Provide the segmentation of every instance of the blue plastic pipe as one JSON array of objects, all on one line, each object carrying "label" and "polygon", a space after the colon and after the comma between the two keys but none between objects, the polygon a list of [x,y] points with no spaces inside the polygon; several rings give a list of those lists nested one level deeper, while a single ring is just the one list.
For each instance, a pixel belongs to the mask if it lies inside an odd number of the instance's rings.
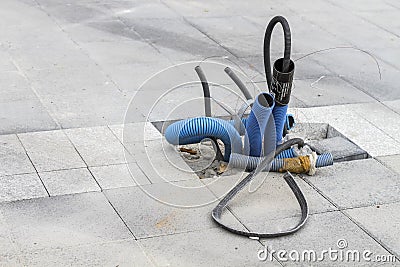
[{"label": "blue plastic pipe", "polygon": [[272,113],[273,113],[275,123],[276,131],[276,139],[277,145],[281,144],[283,135],[284,125],[286,121],[286,116],[288,108],[288,105],[281,106],[276,104],[273,109]]},{"label": "blue plastic pipe", "polygon": [[239,134],[231,123],[222,119],[206,117],[199,117],[178,121],[168,126],[165,132],[165,138],[170,144],[179,145],[198,143],[206,137],[214,137],[221,140],[225,146],[224,160],[228,163],[231,153],[231,152],[238,153],[242,153],[242,142]]},{"label": "blue plastic pipe", "polygon": [[246,130],[247,134],[245,137],[245,144],[249,144],[249,155],[255,157],[260,157],[262,150],[262,141],[264,137],[264,133],[268,123],[271,117],[272,111],[274,107],[274,99],[272,95],[267,93],[262,93],[256,97],[252,109],[248,118],[246,122]]},{"label": "blue plastic pipe", "polygon": [[[252,170],[256,169],[258,165],[262,160],[264,158],[258,157],[254,157],[248,156],[241,154],[232,153],[229,163],[234,167],[243,169]],[[333,157],[331,153],[326,153],[324,154],[318,155],[316,163],[317,168],[333,165]],[[275,158],[271,163],[271,165],[266,167],[263,171],[277,171],[283,167],[284,162],[283,158]]]}]

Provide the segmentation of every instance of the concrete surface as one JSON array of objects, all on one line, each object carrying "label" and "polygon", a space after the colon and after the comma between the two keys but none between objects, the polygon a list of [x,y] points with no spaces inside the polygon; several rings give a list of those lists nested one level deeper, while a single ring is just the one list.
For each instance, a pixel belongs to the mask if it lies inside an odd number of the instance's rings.
[{"label": "concrete surface", "polygon": [[[0,266],[295,266],[398,266],[399,262],[343,262],[326,260],[322,262],[295,262],[279,259],[275,254],[272,262],[258,260],[258,252],[266,246],[271,250],[312,250],[337,249],[339,240],[344,238],[351,250],[370,250],[374,256],[385,255],[400,258],[399,230],[400,176],[400,105],[399,72],[400,24],[398,19],[400,5],[396,0],[341,1],[289,1],[255,0],[250,1],[106,0],[1,0],[0,8],[0,172]],[[262,52],[263,31],[269,19],[279,14],[288,18],[292,32],[292,57],[296,63],[295,79],[290,108],[297,122],[329,124],[373,157],[339,164],[318,170],[315,176],[295,177],[310,204],[310,217],[305,227],[293,235],[274,239],[252,240],[231,234],[214,224],[210,216],[216,200],[243,177],[241,173],[227,173],[219,179],[198,179],[172,147],[168,146],[152,122],[203,115],[202,90],[193,68],[200,62],[211,84],[213,115],[227,115],[226,106],[236,112],[244,102],[239,90],[223,71],[224,65],[230,65],[249,87],[252,94],[266,89]],[[279,173],[255,180],[253,187],[266,180],[256,192],[243,191],[223,214],[223,219],[232,226],[245,230],[272,231],[292,227],[299,218],[299,208]],[[272,59],[281,57],[282,33],[277,29],[272,40]],[[182,64],[152,77],[155,73],[177,64]],[[178,89],[165,96],[166,91],[180,85]],[[162,101],[153,106],[162,95]]]}]

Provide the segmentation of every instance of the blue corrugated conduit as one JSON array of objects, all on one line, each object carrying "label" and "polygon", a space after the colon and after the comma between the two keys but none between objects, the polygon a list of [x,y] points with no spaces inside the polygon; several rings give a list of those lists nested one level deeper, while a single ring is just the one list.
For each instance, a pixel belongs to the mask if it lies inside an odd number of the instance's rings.
[{"label": "blue corrugated conduit", "polygon": [[250,146],[249,152],[250,156],[259,157],[261,156],[262,146],[262,141],[264,137],[265,130],[267,127],[267,121],[271,118],[272,110],[274,106],[274,99],[271,94],[263,93],[258,95],[255,100],[249,116],[246,123],[246,130],[247,134],[245,137],[246,143],[248,142]]},{"label": "blue corrugated conduit", "polygon": [[197,117],[176,122],[168,126],[165,132],[165,138],[170,144],[177,145],[182,145],[198,143],[205,138],[209,138],[213,137],[220,140],[224,143],[225,147],[224,160],[228,163],[231,152],[238,153],[242,153],[242,143],[240,135],[232,125],[232,124],[222,119],[206,117]]},{"label": "blue corrugated conduit", "polygon": [[275,157],[279,159],[284,158],[292,158],[297,156],[297,155],[293,148],[292,148],[285,150],[280,153]]},{"label": "blue corrugated conduit", "polygon": [[[255,170],[259,164],[264,158],[247,156],[242,154],[232,153],[230,159],[230,163],[237,168]],[[331,153],[323,153],[325,154],[318,155],[315,166],[317,168],[333,165],[333,158]],[[277,172],[283,167],[284,163],[284,158],[275,157],[270,166],[268,166],[261,171],[270,171]],[[289,158],[291,157],[286,157]]]}]

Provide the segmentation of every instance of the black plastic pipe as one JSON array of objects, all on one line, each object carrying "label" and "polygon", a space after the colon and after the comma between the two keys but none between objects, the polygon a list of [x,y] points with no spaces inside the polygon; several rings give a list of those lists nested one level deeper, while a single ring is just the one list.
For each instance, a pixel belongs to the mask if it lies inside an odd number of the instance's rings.
[{"label": "black plastic pipe", "polygon": [[210,93],[209,86],[207,81],[205,75],[200,66],[196,66],[195,69],[195,70],[198,75],[202,85],[205,104],[205,113],[206,117],[211,117],[211,104],[210,97],[211,99]]},{"label": "black plastic pipe", "polygon": [[[205,113],[206,117],[211,117],[211,97],[209,87],[209,85],[205,76],[205,75],[200,66],[196,66],[195,69],[196,73],[197,73],[202,85],[203,91],[205,109]],[[219,162],[224,160],[224,155],[223,155],[219,146],[216,138],[212,137],[209,139],[211,140],[216,153],[216,158]]]}]

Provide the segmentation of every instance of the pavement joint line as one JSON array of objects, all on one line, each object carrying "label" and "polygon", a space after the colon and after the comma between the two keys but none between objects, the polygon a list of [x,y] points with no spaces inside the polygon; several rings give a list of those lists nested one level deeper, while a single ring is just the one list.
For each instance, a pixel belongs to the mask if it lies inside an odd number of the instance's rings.
[{"label": "pavement joint line", "polygon": [[[323,197],[338,209],[336,211],[341,213],[345,216],[353,223],[359,228],[376,242],[383,248],[391,254],[394,255],[400,260],[399,256],[398,254],[393,252],[388,246],[378,239],[370,232],[364,227],[350,216],[350,215],[345,212],[348,209],[341,209],[338,205],[315,186],[307,179],[303,179],[304,181],[312,187]],[[383,204],[375,204],[371,206],[381,205],[385,205]]]},{"label": "pavement joint line", "polygon": [[365,227],[360,223],[358,222],[348,214],[344,211],[339,211],[364,232],[369,236],[383,248],[389,253],[395,256],[398,261],[400,261],[400,255],[393,250],[377,237],[374,235]]},{"label": "pavement joint line", "polygon": [[[374,159],[376,160],[381,164],[392,171],[396,173],[398,172],[386,163],[380,158],[377,157],[377,158]],[[400,155],[400,154],[392,154],[394,155],[390,155],[389,157],[394,156]],[[384,156],[382,157],[386,157],[388,156]],[[399,175],[400,177],[400,174]]]},{"label": "pavement joint line", "polygon": [[[367,119],[356,111],[354,111],[358,116],[359,114],[360,119],[364,120],[367,123],[371,125],[375,128],[394,142],[398,144],[400,144],[400,141],[396,139],[390,135],[382,129],[376,125],[372,122]],[[343,107],[347,106],[351,107],[359,104],[350,103],[348,104],[342,104],[326,106],[320,106],[322,107],[344,106]],[[296,110],[307,109],[312,109],[317,107],[307,107],[305,108],[296,108]],[[363,148],[353,140],[347,137],[345,137],[355,144],[361,148]],[[386,107],[386,105],[380,101],[376,102]],[[329,121],[325,122],[327,123],[333,127],[331,123]],[[367,151],[366,151],[369,155],[371,153]],[[373,103],[375,102],[371,102],[369,103]],[[373,159],[375,157],[374,155]],[[395,155],[397,154],[392,154]],[[388,155],[383,155],[386,156]]]},{"label": "pavement joint line", "polygon": [[48,196],[49,198],[50,196],[50,194],[48,190],[45,185],[45,184],[40,175],[36,167],[28,153],[23,143],[20,139],[18,135],[16,134],[15,134],[20,144],[24,150],[25,153],[33,167],[35,171],[35,172],[40,180],[40,181],[44,188]]},{"label": "pavement joint line", "polygon": [[48,173],[62,171],[76,170],[87,169],[87,167],[72,167],[70,168],[65,168],[50,170],[45,170],[38,172],[41,173]]},{"label": "pavement joint line", "polygon": [[385,5],[386,4],[398,10],[400,10],[400,8],[397,6],[392,4],[392,3],[385,1]]},{"label": "pavement joint line", "polygon": [[[121,164],[127,164],[128,170],[132,178],[133,176],[133,174],[132,174],[130,169],[129,166],[130,163],[135,163],[141,172],[143,173],[150,184],[154,184],[153,183],[148,176],[144,171],[140,165],[136,162],[136,158],[135,160],[134,158],[135,162],[128,162],[128,160],[126,158],[126,153],[133,157],[132,158],[134,157],[128,149],[122,140],[119,139],[119,138],[110,127],[108,124],[107,127],[112,134],[124,148],[124,157],[126,162]],[[110,164],[113,165],[122,165],[120,164]],[[135,182],[136,184],[136,180],[133,179]],[[138,184],[138,186],[142,186],[140,185]],[[122,138],[123,140],[123,135]]]},{"label": "pavement joint line", "polygon": [[133,232],[123,218],[116,208],[112,203],[111,201],[105,193],[106,192],[102,191],[103,196],[105,197],[107,201],[119,218],[122,222],[133,237],[136,240],[138,240],[134,233]]},{"label": "pavement joint line", "polygon": [[346,207],[338,209],[341,211],[353,210],[354,209],[367,208],[386,205],[396,204],[400,203],[400,200],[393,200],[395,201],[382,202],[371,204],[359,205],[352,207]]},{"label": "pavement joint line", "polygon": [[[117,210],[111,202],[110,200],[104,192],[103,189],[93,174],[88,165],[82,156],[77,149],[75,145],[66,133],[63,131],[66,136],[71,143],[78,154],[79,155],[86,166],[92,177],[96,183],[99,187],[101,191],[101,192],[107,200],[110,205],[113,209],[114,211],[120,219],[131,234],[136,240],[136,238],[134,234]],[[111,132],[114,136],[115,136],[108,126],[107,127]],[[119,140],[118,137],[117,140]]]},{"label": "pavement joint line", "polygon": [[[368,123],[375,127],[376,128],[380,131],[390,139],[395,142],[395,143],[400,144],[400,141],[390,135],[378,126],[376,125],[371,121],[366,118],[356,111],[354,112],[358,115]],[[382,105],[382,106],[387,107],[384,103],[380,102],[378,103]],[[400,115],[399,113],[395,112],[396,114]],[[389,109],[391,110],[390,107]],[[352,139],[351,141],[353,142]]]},{"label": "pavement joint line", "polygon": [[10,174],[0,175],[0,177],[5,177],[16,176],[23,175],[32,174],[36,174],[36,172],[24,172],[22,173],[16,173]]},{"label": "pavement joint line", "polygon": [[89,168],[88,164],[87,163],[81,154],[78,150],[73,142],[69,137],[63,129],[62,131],[64,135],[69,141],[73,147],[76,152],[79,156],[85,165],[87,167],[82,167],[87,169],[94,180],[100,189],[101,193],[103,190],[99,183]]},{"label": "pavement joint line", "polygon": [[[118,15],[114,17],[119,21],[130,31],[131,31],[137,35],[142,41],[150,46],[154,49],[161,55],[163,55],[164,54],[160,52],[162,51],[156,47],[150,40],[148,40],[145,38],[138,32],[134,29],[134,27],[127,24],[124,19],[123,19]],[[172,64],[174,63],[167,57],[167,60]]]},{"label": "pavement joint line", "polygon": [[344,81],[355,87],[357,89],[361,91],[375,100],[379,103],[381,104],[393,112],[400,115],[400,112],[399,112],[395,110],[389,106],[388,106],[384,103],[385,102],[378,99],[378,98],[374,96],[370,93],[368,92],[356,83],[342,76],[343,77],[337,76],[340,78]]}]

